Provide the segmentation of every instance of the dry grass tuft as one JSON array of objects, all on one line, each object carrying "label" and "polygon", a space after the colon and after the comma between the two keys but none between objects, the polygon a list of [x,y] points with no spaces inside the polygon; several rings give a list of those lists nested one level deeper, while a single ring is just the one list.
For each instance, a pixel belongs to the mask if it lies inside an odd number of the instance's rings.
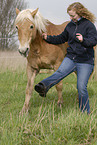
[{"label": "dry grass tuft", "polygon": [[26,65],[27,61],[26,58],[25,58],[18,53],[20,52],[14,51],[0,51],[0,70],[7,70],[5,69],[13,70],[17,70],[18,68],[23,69],[27,68],[26,67]]}]

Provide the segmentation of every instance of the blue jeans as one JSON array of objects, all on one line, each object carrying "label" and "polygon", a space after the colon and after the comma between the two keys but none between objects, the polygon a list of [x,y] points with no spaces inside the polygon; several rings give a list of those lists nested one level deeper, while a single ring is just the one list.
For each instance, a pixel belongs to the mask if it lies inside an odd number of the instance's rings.
[{"label": "blue jeans", "polygon": [[75,71],[77,72],[77,85],[79,100],[79,107],[83,113],[86,109],[88,114],[89,112],[90,114],[89,98],[87,90],[87,84],[90,76],[94,68],[94,65],[83,63],[77,63],[67,57],[66,56],[56,72],[54,73],[49,77],[41,81],[40,83],[42,83],[45,87],[46,92],[53,86],[60,82],[60,81],[68,75]]}]

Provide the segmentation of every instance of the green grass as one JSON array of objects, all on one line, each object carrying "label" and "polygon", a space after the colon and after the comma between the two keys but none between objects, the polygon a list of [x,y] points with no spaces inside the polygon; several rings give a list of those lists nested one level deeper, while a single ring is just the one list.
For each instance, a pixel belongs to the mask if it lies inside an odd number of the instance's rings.
[{"label": "green grass", "polygon": [[[8,70],[0,72],[0,145],[56,145],[82,145],[86,144],[97,145],[97,83],[93,78],[88,84],[88,89],[90,102],[91,112],[92,112],[90,116],[88,116],[86,112],[82,113],[79,111],[77,99],[76,80],[76,75],[72,74],[64,79],[63,84],[64,82],[63,89],[63,96],[64,104],[60,107],[62,108],[57,107],[57,100],[58,102],[57,93],[55,87],[51,88],[48,93],[46,98],[42,98],[34,91],[32,95],[33,96],[30,101],[30,107],[29,112],[26,116],[24,113],[23,117],[19,117],[19,112],[21,111],[25,98],[25,92],[27,81],[26,73],[22,71],[11,71]],[[50,75],[51,74],[40,74],[36,77],[35,82],[35,84]]]}]

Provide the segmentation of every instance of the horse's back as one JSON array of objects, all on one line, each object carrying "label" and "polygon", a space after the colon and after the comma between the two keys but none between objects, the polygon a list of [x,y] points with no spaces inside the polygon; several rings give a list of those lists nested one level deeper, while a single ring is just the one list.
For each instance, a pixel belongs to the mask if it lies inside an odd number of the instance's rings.
[{"label": "horse's back", "polygon": [[69,22],[67,21],[59,25],[56,25],[50,22],[49,21],[49,25],[47,27],[47,31],[48,35],[58,35],[63,32],[66,26]]}]

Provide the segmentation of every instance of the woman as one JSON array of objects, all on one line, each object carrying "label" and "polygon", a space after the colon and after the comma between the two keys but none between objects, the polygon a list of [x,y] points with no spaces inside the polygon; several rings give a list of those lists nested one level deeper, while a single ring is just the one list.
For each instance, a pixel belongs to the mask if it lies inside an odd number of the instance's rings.
[{"label": "woman", "polygon": [[88,114],[90,113],[89,98],[87,90],[87,84],[90,76],[94,68],[94,51],[93,47],[97,44],[97,34],[96,29],[93,23],[95,22],[95,16],[89,11],[80,3],[78,2],[76,2],[72,4],[67,8],[67,12],[69,15],[71,20],[67,25],[63,32],[59,35],[55,36],[48,35],[44,33],[43,34],[43,39],[47,42],[51,44],[60,44],[64,43],[68,41],[69,46],[67,49],[67,54],[62,63],[58,69],[54,74],[47,78],[43,80],[35,86],[35,90],[41,95],[39,96],[46,97],[47,92],[51,87],[55,85],[68,75],[73,72],[76,71],[77,73],[77,86],[79,98],[79,107],[83,113],[86,110]]}]

